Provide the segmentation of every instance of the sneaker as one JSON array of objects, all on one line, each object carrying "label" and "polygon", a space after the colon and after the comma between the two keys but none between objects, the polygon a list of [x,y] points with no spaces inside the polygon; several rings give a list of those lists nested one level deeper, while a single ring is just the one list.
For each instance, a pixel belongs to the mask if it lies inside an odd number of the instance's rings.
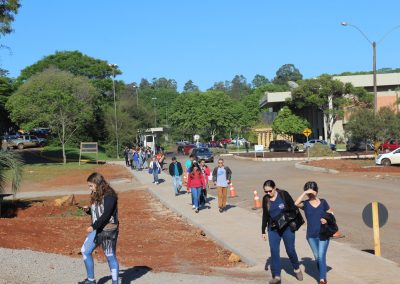
[{"label": "sneaker", "polygon": [[77,284],[96,284],[96,280],[90,280],[86,279],[82,281]]},{"label": "sneaker", "polygon": [[320,282],[318,283],[323,284],[327,284],[327,281],[325,280],[320,280]]},{"label": "sneaker", "polygon": [[281,284],[281,279],[279,278],[274,278],[268,282],[270,283],[268,284]]},{"label": "sneaker", "polygon": [[295,270],[295,276],[298,281],[302,281],[303,279],[303,275],[301,270],[300,269],[297,273]]},{"label": "sneaker", "polygon": [[219,208],[219,212],[222,213],[223,211],[223,209],[221,208]]},{"label": "sneaker", "polygon": [[158,185],[160,183],[158,181],[154,183]]},{"label": "sneaker", "polygon": [[192,208],[193,210],[196,209],[195,205],[192,205]]},{"label": "sneaker", "polygon": [[199,209],[197,207],[195,210],[195,213],[199,213]]}]

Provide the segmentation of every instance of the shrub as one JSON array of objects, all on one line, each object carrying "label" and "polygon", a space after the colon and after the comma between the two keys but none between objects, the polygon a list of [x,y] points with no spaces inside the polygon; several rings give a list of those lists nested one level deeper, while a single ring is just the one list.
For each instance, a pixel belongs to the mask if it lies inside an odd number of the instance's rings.
[{"label": "shrub", "polygon": [[[332,157],[340,155],[335,151],[332,151],[329,147],[328,145],[324,145],[319,143],[316,143],[313,147],[309,148],[309,153],[310,157]],[[307,152],[305,152],[306,157],[307,156]]]}]

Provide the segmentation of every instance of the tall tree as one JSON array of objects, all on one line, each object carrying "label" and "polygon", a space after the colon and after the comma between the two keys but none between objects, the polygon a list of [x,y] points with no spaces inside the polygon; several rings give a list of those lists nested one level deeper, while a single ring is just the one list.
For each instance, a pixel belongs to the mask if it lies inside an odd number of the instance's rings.
[{"label": "tall tree", "polygon": [[153,78],[152,81],[152,87],[156,89],[162,89],[160,88],[167,89],[177,90],[177,82],[173,79],[168,79],[164,77],[159,77],[161,78]]},{"label": "tall tree", "polygon": [[[7,77],[5,75],[0,77],[0,133],[7,131],[12,124],[11,120],[9,118],[9,114],[5,106],[8,99],[11,95],[14,90],[15,90],[14,86],[13,81],[12,79]],[[7,73],[2,73],[5,74]]]},{"label": "tall tree", "polygon": [[198,92],[200,91],[198,86],[194,84],[192,80],[190,80],[186,82],[183,88],[183,91],[186,92]]},{"label": "tall tree", "polygon": [[19,9],[21,5],[19,0],[1,0],[0,3],[0,34],[4,36],[5,35],[11,33],[13,30],[11,25],[15,18],[15,16],[18,12]]},{"label": "tall tree", "polygon": [[197,134],[201,134],[211,138],[214,141],[216,134],[222,134],[234,125],[233,102],[231,98],[226,93],[218,91],[208,91],[201,93],[192,93],[182,94],[177,97],[172,106],[170,120],[173,126],[180,129],[182,133],[192,135]]},{"label": "tall tree", "polygon": [[302,80],[302,75],[298,69],[292,64],[286,64],[284,65],[283,65],[278,69],[276,73],[276,77],[273,79],[273,83],[278,84],[287,84],[288,81],[295,81]]},{"label": "tall tree", "polygon": [[325,126],[327,133],[327,140],[331,140],[332,131],[334,123],[343,116],[343,108],[349,101],[344,95],[350,93],[352,85],[350,84],[344,84],[338,80],[333,80],[331,76],[327,75],[322,75],[315,79],[310,79],[302,81],[299,81],[299,86],[292,91],[292,96],[291,105],[299,109],[306,107],[315,107],[323,112]]},{"label": "tall tree", "polygon": [[268,79],[264,76],[259,74],[256,74],[252,81],[252,84],[253,88],[259,88],[270,83]]},{"label": "tall tree", "polygon": [[230,88],[228,90],[229,95],[233,98],[239,100],[249,94],[251,90],[250,86],[247,82],[247,79],[242,75],[235,75],[230,84]]},{"label": "tall tree", "polygon": [[[382,129],[382,124],[379,116],[374,113],[373,109],[357,108],[351,115],[345,129],[348,136],[350,136],[353,141],[365,141],[369,140],[376,141],[381,139],[382,135],[385,135]],[[367,148],[367,143],[365,143],[365,144]]]},{"label": "tall tree", "polygon": [[79,128],[81,128],[93,118],[93,102],[98,99],[98,94],[96,90],[85,77],[78,77],[68,72],[57,70],[59,69],[51,68],[33,76],[21,86],[18,89],[9,99],[6,106],[10,112],[12,120],[26,129],[30,129],[39,126],[49,126],[54,134],[56,134],[62,147],[64,165],[66,163],[65,146]]},{"label": "tall tree", "polygon": [[309,126],[309,123],[305,119],[293,114],[289,107],[285,106],[279,111],[277,116],[276,117],[273,122],[272,128],[274,132],[274,133],[290,135],[300,134],[303,133],[304,129]]}]

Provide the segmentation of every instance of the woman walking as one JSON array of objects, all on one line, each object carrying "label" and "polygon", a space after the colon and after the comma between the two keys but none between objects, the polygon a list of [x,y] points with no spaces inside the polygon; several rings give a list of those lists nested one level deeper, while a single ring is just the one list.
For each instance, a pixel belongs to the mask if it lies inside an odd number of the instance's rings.
[{"label": "woman walking", "polygon": [[117,284],[118,282],[119,264],[116,255],[116,247],[119,229],[118,214],[118,205],[117,207],[118,198],[116,193],[113,188],[109,185],[102,175],[98,173],[93,173],[87,178],[88,186],[91,191],[90,206],[85,206],[83,208],[87,214],[91,215],[92,221],[92,225],[85,230],[88,234],[81,249],[81,251],[85,265],[87,274],[87,279],[82,282],[84,284],[91,284],[96,283],[94,273],[94,265],[92,253],[97,246],[101,244],[109,265],[113,284]]},{"label": "woman walking", "polygon": [[304,280],[300,268],[297,254],[295,248],[295,232],[292,231],[288,223],[284,222],[286,214],[295,214],[298,210],[294,204],[293,200],[289,193],[283,190],[276,188],[274,181],[268,180],[264,182],[263,188],[266,195],[263,198],[262,237],[265,241],[267,240],[266,227],[267,230],[271,256],[271,271],[273,279],[268,283],[273,284],[280,284],[281,280],[280,242],[283,239],[286,251],[294,270],[296,278],[300,281]]},{"label": "woman walking", "polygon": [[156,157],[157,156],[153,156],[151,163],[150,161],[149,169],[149,173],[152,173],[153,175],[153,183],[158,184],[159,184],[158,174],[161,173],[161,167]]},{"label": "woman walking", "polygon": [[191,171],[188,175],[187,187],[191,189],[192,197],[193,208],[197,214],[199,211],[200,195],[202,190],[205,186],[204,177],[201,171],[200,167],[198,163],[193,163],[191,169]]},{"label": "woman walking", "polygon": [[[317,183],[313,181],[309,181],[304,186],[304,192],[299,196],[295,202],[296,206],[304,210],[307,221],[307,230],[306,237],[315,258],[319,271],[319,284],[327,284],[327,273],[326,256],[329,243],[329,239],[331,236],[324,233],[321,227],[324,226],[328,226],[334,219],[331,213],[330,207],[325,199],[320,199],[317,197],[318,193],[318,187]],[[303,200],[307,195],[307,200]]]}]

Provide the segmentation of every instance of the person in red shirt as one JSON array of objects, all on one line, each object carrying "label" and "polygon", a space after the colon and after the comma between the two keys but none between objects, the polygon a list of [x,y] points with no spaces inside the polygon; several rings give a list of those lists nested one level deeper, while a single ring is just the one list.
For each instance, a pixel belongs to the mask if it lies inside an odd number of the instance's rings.
[{"label": "person in red shirt", "polygon": [[193,204],[196,213],[200,212],[199,211],[199,206],[201,190],[205,187],[205,183],[204,176],[201,171],[200,167],[198,163],[193,163],[191,168],[191,172],[188,174],[188,178],[187,187],[191,189]]},{"label": "person in red shirt", "polygon": [[200,168],[204,178],[204,186],[202,189],[200,197],[200,203],[203,207],[207,202],[207,198],[208,184],[210,173],[210,169],[206,164],[204,159],[201,159],[200,162]]}]

